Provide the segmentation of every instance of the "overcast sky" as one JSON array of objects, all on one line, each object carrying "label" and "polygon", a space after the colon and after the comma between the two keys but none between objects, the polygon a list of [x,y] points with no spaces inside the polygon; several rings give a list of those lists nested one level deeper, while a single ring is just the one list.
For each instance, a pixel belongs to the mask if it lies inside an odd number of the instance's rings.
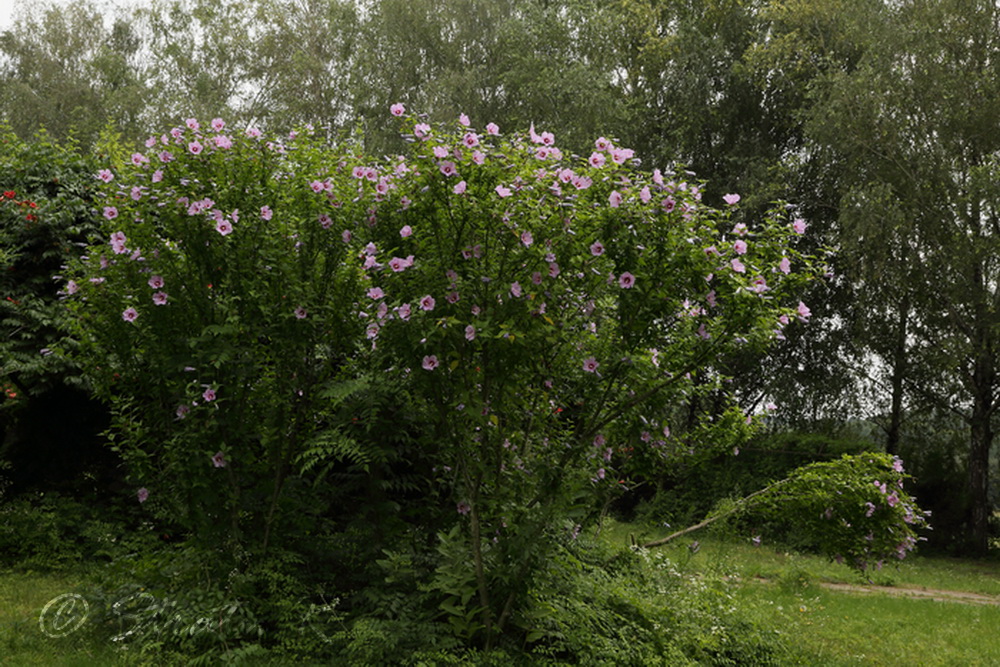
[{"label": "overcast sky", "polygon": [[[54,4],[65,5],[72,4],[74,0],[43,0],[43,2],[38,2],[38,0],[0,0],[0,31],[10,27],[13,23],[14,5],[23,2],[29,5],[33,3],[42,4]],[[117,2],[118,5],[129,3]],[[103,2],[98,2],[99,5],[103,5]]]},{"label": "overcast sky", "polygon": [[0,30],[8,28],[12,22],[12,17],[14,0],[0,0]]}]

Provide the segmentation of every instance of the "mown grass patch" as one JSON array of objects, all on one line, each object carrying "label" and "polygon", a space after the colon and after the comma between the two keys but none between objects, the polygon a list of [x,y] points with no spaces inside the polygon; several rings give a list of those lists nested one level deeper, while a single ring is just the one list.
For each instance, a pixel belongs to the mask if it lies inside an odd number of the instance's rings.
[{"label": "mown grass patch", "polygon": [[[731,582],[734,598],[744,612],[782,637],[791,651],[780,664],[805,665],[924,665],[1000,665],[1000,638],[995,629],[1000,626],[1000,606],[901,597],[877,593],[862,594],[824,589],[826,583],[863,584],[866,578],[844,566],[815,555],[794,552],[777,545],[754,546],[750,538],[708,533],[688,535],[661,548],[685,571],[708,577],[723,577]],[[930,556],[914,556],[869,574],[872,583],[897,589],[914,588],[1000,595],[1000,563],[990,560],[969,560]],[[655,539],[668,533],[668,529],[643,531],[640,527],[609,521],[603,527],[604,540],[623,545]]]},{"label": "mown grass patch", "polygon": [[[691,534],[658,548],[673,554],[674,558],[700,570],[747,578],[781,579],[796,571],[815,581],[850,583],[871,583],[888,586],[939,589],[1000,596],[1000,561],[992,559],[965,559],[915,554],[902,561],[887,562],[880,570],[871,570],[863,577],[844,565],[814,554],[800,553],[782,546],[764,543],[759,546],[753,544],[750,536],[737,536],[706,532]],[[607,520],[602,527],[604,538],[613,544],[624,545],[649,541],[670,534],[667,528],[648,528]],[[697,543],[696,553],[691,554],[692,546]]]},{"label": "mown grass patch", "polygon": [[996,633],[1000,617],[1000,607],[975,605],[874,595],[860,595],[829,591],[813,586],[794,591],[790,587],[746,583],[735,596],[739,604],[757,609],[757,618],[781,633],[794,651],[790,664],[813,665],[880,665],[884,666],[917,665],[928,667],[951,665],[1000,665],[1000,640]]},{"label": "mown grass patch", "polygon": [[85,621],[78,630],[59,636],[48,636],[43,632],[39,622],[41,612],[48,602],[63,594],[74,592],[81,582],[80,578],[72,574],[56,573],[28,573],[0,573],[0,664],[23,666],[60,666],[73,667],[106,666],[125,664],[113,647],[94,639]]}]

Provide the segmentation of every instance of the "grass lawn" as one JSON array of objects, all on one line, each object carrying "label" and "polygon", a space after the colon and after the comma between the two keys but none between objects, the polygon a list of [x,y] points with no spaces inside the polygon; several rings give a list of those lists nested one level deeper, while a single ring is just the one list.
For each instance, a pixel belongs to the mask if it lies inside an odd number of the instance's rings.
[{"label": "grass lawn", "polygon": [[996,632],[1000,619],[1000,607],[922,600],[876,595],[859,595],[829,591],[812,586],[796,591],[780,586],[752,584],[743,586],[737,595],[739,601],[755,607],[758,621],[781,632],[797,654],[795,663],[805,665],[850,665],[917,666],[926,667],[950,665],[1000,665],[1000,639]]},{"label": "grass lawn", "polygon": [[107,666],[124,664],[111,646],[89,640],[86,622],[76,631],[61,637],[50,637],[43,633],[39,623],[40,613],[48,602],[63,594],[72,592],[82,581],[79,577],[61,574],[5,573],[0,575],[0,665],[23,666]]},{"label": "grass lawn", "polygon": [[[753,546],[750,541],[695,533],[662,547],[683,568],[693,574],[729,577],[737,598],[757,622],[783,636],[794,651],[789,664],[812,665],[957,666],[1000,665],[1000,606],[917,599],[874,593],[864,595],[825,589],[823,583],[865,584],[869,583],[850,569],[815,555],[792,553],[778,546]],[[872,575],[872,583],[897,589],[911,588],[951,590],[1000,596],[1000,561],[913,556],[900,563],[890,565]],[[618,544],[655,539],[667,533],[637,534],[635,526],[610,522],[604,526],[604,538]],[[691,544],[699,541],[697,552],[692,554]]]},{"label": "grass lawn", "polygon": [[[962,665],[1000,665],[1000,606],[905,598],[876,593],[862,595],[825,588],[829,583],[862,584],[867,582],[845,566],[831,563],[822,558],[765,545],[756,548],[746,540],[694,534],[660,548],[683,571],[694,577],[725,577],[733,597],[751,621],[783,638],[790,650],[783,665]],[[134,665],[141,662],[117,651],[106,638],[98,637],[87,622],[66,637],[48,637],[39,626],[39,613],[52,598],[74,591],[83,581],[82,576],[10,572],[0,574],[0,666],[97,666]],[[1000,562],[916,556],[876,573],[873,583],[894,588],[930,588],[1000,596]],[[634,534],[637,540],[658,538],[656,534],[637,535],[635,526],[608,521],[601,530],[603,538],[614,544],[629,545]],[[696,553],[690,547],[696,537],[700,541]]]},{"label": "grass lawn", "polygon": [[[794,571],[817,582],[870,583],[847,567],[818,556],[793,552],[778,545],[753,546],[749,539],[721,538],[709,532],[695,532],[661,547],[678,559],[692,564],[700,569],[750,578],[754,577],[772,579],[786,577]],[[923,556],[918,553],[900,562],[887,563],[883,570],[870,572],[871,583],[887,586],[932,588],[1000,596],[1000,559],[963,559],[934,556]],[[603,535],[610,543],[626,546],[634,540],[639,544],[668,535],[668,530],[644,530],[634,525],[607,521],[601,530]],[[695,541],[699,542],[698,552],[693,556],[689,555],[689,546]]]}]

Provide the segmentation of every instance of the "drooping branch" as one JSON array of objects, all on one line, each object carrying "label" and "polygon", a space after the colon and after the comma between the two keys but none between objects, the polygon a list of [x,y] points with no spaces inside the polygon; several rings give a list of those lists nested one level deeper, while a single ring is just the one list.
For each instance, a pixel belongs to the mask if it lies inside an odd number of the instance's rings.
[{"label": "drooping branch", "polygon": [[786,478],[776,482],[745,497],[736,502],[733,507],[726,511],[716,515],[709,517],[698,523],[683,529],[665,537],[645,543],[641,547],[648,549],[664,545],[684,535],[694,532],[711,524],[721,519],[726,518],[742,510],[753,500],[790,481],[792,478]]}]

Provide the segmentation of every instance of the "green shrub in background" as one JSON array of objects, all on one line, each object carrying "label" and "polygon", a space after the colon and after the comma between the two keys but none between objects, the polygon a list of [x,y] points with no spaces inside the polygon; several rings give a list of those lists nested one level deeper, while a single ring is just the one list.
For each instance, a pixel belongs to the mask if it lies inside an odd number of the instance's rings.
[{"label": "green shrub in background", "polygon": [[72,142],[58,143],[42,132],[29,141],[19,140],[7,126],[0,126],[0,390],[0,460],[9,464],[3,474],[10,483],[9,493],[16,494],[30,489],[96,496],[106,494],[115,477],[114,460],[95,437],[106,425],[103,408],[91,400],[80,382],[76,363],[70,356],[52,354],[54,348],[73,346],[68,338],[69,314],[58,295],[63,267],[82,253],[82,247],[98,227],[92,205],[96,158]]},{"label": "green shrub in background", "polygon": [[[51,355],[52,346],[65,338],[68,314],[56,298],[60,285],[54,278],[69,261],[81,254],[80,246],[98,227],[91,205],[96,160],[71,143],[60,145],[43,133],[28,141],[22,141],[7,127],[0,127],[0,260],[3,270],[0,274],[0,321],[4,334],[0,338],[0,381],[5,387],[7,398],[24,398],[41,393],[64,380],[74,369],[69,357]],[[15,402],[7,401],[3,407],[8,410]]]},{"label": "green shrub in background", "polygon": [[[933,511],[935,529],[924,548],[960,555],[968,552],[969,523],[971,498],[967,482],[968,442],[967,424],[961,417],[949,411],[931,406],[925,409],[915,409],[904,422],[898,455],[906,462],[907,471],[913,476],[912,487],[922,506]],[[1000,534],[1000,527],[991,521],[993,535]]]},{"label": "green shrub in background", "polygon": [[93,507],[57,493],[27,493],[0,504],[0,568],[14,567],[20,570],[49,571],[108,562],[121,555],[121,548],[125,527],[120,519],[106,512],[95,511]]},{"label": "green shrub in background", "polygon": [[811,463],[833,460],[845,454],[856,454],[877,449],[874,444],[862,439],[821,434],[788,432],[784,433],[760,433],[732,450],[709,457],[685,461],[660,475],[649,488],[654,492],[635,506],[634,515],[638,521],[660,525],[667,523],[679,529],[703,519],[722,500],[740,498],[760,490],[774,482],[786,478],[797,468]]},{"label": "green shrub in background", "polygon": [[763,518],[761,532],[791,545],[814,549],[863,573],[871,569],[880,569],[887,562],[904,559],[920,539],[916,531],[927,526],[927,513],[919,508],[915,500],[904,488],[905,473],[901,459],[882,453],[869,452],[844,456],[832,461],[813,463],[795,470],[790,476],[772,485],[769,493],[762,494],[760,503],[746,505],[748,518]]}]

